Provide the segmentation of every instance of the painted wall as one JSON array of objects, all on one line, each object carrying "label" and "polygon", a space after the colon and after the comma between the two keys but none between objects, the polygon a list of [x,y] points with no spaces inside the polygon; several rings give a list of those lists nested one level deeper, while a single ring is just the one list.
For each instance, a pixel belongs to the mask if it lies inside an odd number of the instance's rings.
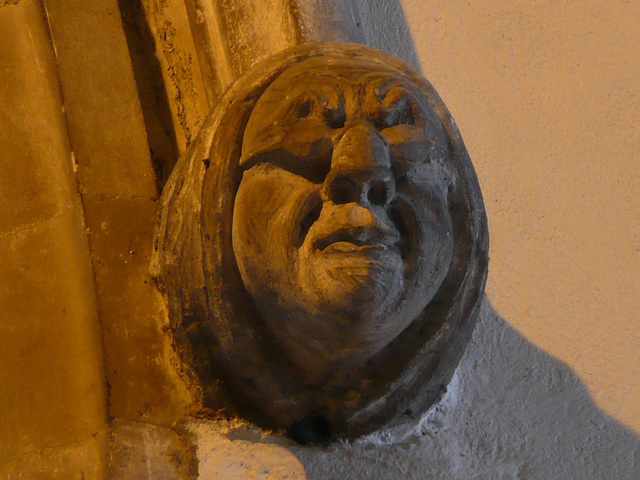
[{"label": "painted wall", "polygon": [[402,2],[421,67],[454,114],[478,172],[488,212],[491,237],[491,260],[487,294],[497,312],[532,343],[566,363],[579,376],[600,408],[640,434],[640,165],[640,2],[603,0],[577,1],[523,1],[406,0]]}]

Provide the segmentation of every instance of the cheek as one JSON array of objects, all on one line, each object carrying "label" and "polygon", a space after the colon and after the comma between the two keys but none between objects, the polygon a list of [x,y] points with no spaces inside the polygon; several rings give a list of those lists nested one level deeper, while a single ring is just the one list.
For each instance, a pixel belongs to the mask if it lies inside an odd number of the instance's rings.
[{"label": "cheek", "polygon": [[260,164],[250,169],[244,173],[235,201],[232,234],[234,251],[243,275],[250,269],[265,270],[269,275],[287,270],[287,264],[291,262],[296,238],[299,231],[299,212],[303,207],[307,199],[316,188],[311,182],[289,172],[267,164]]},{"label": "cheek", "polygon": [[447,267],[450,262],[454,244],[452,222],[447,206],[446,198],[439,188],[422,184],[405,184],[400,187],[401,197],[406,202],[403,209],[398,210],[396,218],[401,217],[401,231],[402,241],[407,243],[401,249],[407,254],[403,258],[411,269],[411,265],[418,270],[420,276],[434,276],[439,277],[443,269]]},{"label": "cheek", "polygon": [[[427,198],[427,207],[425,211],[425,220],[422,225],[422,242],[421,247],[425,256],[424,269],[425,280],[429,290],[439,286],[446,276],[452,259],[454,243],[452,221],[445,201],[440,195],[430,194]],[[430,295],[436,292],[431,291]]]}]

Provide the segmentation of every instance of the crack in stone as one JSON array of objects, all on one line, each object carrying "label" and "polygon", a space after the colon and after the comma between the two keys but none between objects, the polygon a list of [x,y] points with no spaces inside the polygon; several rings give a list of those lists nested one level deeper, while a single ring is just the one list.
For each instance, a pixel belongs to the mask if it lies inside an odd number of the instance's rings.
[{"label": "crack in stone", "polygon": [[58,453],[65,453],[64,450],[69,450],[75,448],[82,448],[88,446],[98,436],[102,434],[106,435],[109,431],[109,425],[106,421],[95,431],[91,431],[89,434],[78,440],[54,445],[42,448],[34,452],[29,452],[9,458],[0,463],[0,467],[4,467],[22,462],[30,458],[40,458],[49,457],[57,454]]},{"label": "crack in stone", "polygon": [[36,230],[40,227],[48,224],[56,220],[60,217],[71,213],[73,214],[77,206],[71,203],[60,205],[57,210],[52,216],[45,218],[37,219],[33,221],[19,225],[4,231],[0,231],[0,239],[11,237],[15,237],[18,235],[24,235]]}]

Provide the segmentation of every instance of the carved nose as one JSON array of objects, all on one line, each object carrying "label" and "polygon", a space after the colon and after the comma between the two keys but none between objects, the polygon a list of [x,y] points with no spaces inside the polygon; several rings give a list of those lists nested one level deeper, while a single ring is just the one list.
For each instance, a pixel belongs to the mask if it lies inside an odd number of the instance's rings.
[{"label": "carved nose", "polygon": [[325,180],[323,188],[323,197],[337,204],[356,202],[366,207],[375,206],[385,207],[395,196],[395,181],[390,168],[389,148],[387,144],[374,127],[366,124],[360,124],[349,128],[335,144],[332,157],[331,169]]}]

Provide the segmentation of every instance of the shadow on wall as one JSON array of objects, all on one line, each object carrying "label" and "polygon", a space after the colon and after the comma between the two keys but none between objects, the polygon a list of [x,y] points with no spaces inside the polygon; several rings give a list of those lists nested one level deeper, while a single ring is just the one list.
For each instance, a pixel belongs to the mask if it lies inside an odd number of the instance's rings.
[{"label": "shadow on wall", "polygon": [[389,431],[377,433],[351,443],[345,443],[325,449],[294,446],[287,447],[304,464],[307,480],[334,479],[390,479],[523,480],[527,479],[562,480],[635,480],[640,479],[640,437],[599,410],[578,378],[566,365],[531,344],[504,321],[485,300],[474,336],[442,401],[418,422]]},{"label": "shadow on wall", "polygon": [[178,143],[173,125],[170,104],[166,89],[163,83],[162,66],[155,53],[154,37],[147,22],[141,0],[118,0],[124,30],[132,62],[133,73],[138,89],[139,98],[146,129],[147,137],[152,163],[156,177],[156,187],[160,193],[175,165],[179,155]]},{"label": "shadow on wall", "polygon": [[421,72],[420,64],[402,6],[399,0],[356,0],[361,19],[367,45],[386,51],[404,60]]}]

